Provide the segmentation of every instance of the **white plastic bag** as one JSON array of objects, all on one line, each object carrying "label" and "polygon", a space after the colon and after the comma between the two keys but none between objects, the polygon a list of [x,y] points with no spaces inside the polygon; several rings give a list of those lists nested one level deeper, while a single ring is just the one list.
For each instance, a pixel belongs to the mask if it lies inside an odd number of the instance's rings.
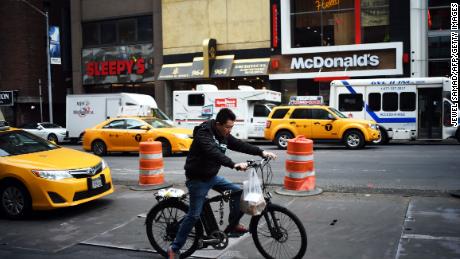
[{"label": "white plastic bag", "polygon": [[261,183],[255,170],[253,168],[249,174],[249,180],[243,182],[243,194],[241,198],[240,205],[240,210],[247,214],[252,215],[260,215],[264,209],[266,205],[261,186]]}]

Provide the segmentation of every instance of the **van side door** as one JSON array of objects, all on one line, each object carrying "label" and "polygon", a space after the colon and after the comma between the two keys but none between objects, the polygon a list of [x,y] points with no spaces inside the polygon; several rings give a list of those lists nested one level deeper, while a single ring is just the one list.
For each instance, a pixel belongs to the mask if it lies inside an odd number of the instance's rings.
[{"label": "van side door", "polygon": [[264,130],[268,115],[269,115],[270,111],[270,109],[264,104],[257,103],[255,104],[250,106],[249,110],[249,114],[248,137],[251,138],[263,138],[264,136]]}]

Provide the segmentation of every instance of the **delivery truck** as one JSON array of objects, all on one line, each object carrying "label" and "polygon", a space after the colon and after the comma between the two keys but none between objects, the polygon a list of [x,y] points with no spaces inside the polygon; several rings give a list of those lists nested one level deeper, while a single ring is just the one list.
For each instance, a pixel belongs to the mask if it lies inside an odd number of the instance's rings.
[{"label": "delivery truck", "polygon": [[176,126],[192,129],[196,126],[209,119],[214,118],[221,108],[230,108],[236,115],[235,125],[231,134],[240,139],[256,139],[264,137],[264,129],[268,114],[271,112],[272,108],[281,102],[281,93],[275,91],[263,89],[255,89],[250,86],[240,85],[238,89],[228,90],[219,90],[215,85],[209,84],[200,84],[196,86],[196,90],[182,90],[173,92],[173,119]]},{"label": "delivery truck", "polygon": [[82,136],[86,128],[90,128],[110,118],[120,116],[151,116],[159,118],[172,124],[172,122],[165,113],[159,109],[156,102],[152,96],[143,94],[127,93],[111,93],[107,94],[85,94],[67,95],[66,100],[66,127],[69,133],[69,139],[72,141],[78,141]]}]

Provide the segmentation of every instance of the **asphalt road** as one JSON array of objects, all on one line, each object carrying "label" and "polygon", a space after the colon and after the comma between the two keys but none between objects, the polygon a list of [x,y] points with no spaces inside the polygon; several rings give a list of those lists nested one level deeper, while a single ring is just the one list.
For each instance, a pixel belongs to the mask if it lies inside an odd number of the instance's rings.
[{"label": "asphalt road", "polygon": [[[397,193],[415,194],[420,193],[444,193],[450,190],[460,189],[460,145],[454,139],[441,142],[400,142],[382,146],[370,145],[360,150],[349,150],[341,145],[320,143],[314,145],[314,157],[317,185],[325,190],[334,192]],[[119,184],[136,185],[138,180],[138,154],[114,153],[104,157],[111,168],[114,182]],[[185,178],[183,168],[186,156],[182,154],[178,154],[171,157],[164,158],[165,168],[165,178],[167,182],[174,184],[182,184]],[[274,174],[272,184],[283,185],[286,151],[277,149],[275,145],[265,144],[258,144],[262,149],[269,150],[277,154],[279,158],[271,163]],[[241,182],[246,179],[246,174],[222,167],[221,174],[235,182]],[[256,157],[230,151],[227,153],[236,163],[250,159],[258,159]],[[66,146],[72,148],[81,149],[81,146]]]}]

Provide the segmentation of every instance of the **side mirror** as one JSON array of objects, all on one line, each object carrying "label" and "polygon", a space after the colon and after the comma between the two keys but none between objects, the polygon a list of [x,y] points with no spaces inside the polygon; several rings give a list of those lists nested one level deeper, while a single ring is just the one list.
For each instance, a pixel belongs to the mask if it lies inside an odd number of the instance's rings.
[{"label": "side mirror", "polygon": [[43,130],[45,128],[43,126],[39,125],[37,127],[38,130]]},{"label": "side mirror", "polygon": [[336,116],[335,118],[332,114],[329,113],[328,115],[328,119],[332,120],[336,120]]},{"label": "side mirror", "polygon": [[150,127],[146,125],[142,125],[140,128],[140,129],[144,130],[148,130],[147,131],[151,128]]}]

